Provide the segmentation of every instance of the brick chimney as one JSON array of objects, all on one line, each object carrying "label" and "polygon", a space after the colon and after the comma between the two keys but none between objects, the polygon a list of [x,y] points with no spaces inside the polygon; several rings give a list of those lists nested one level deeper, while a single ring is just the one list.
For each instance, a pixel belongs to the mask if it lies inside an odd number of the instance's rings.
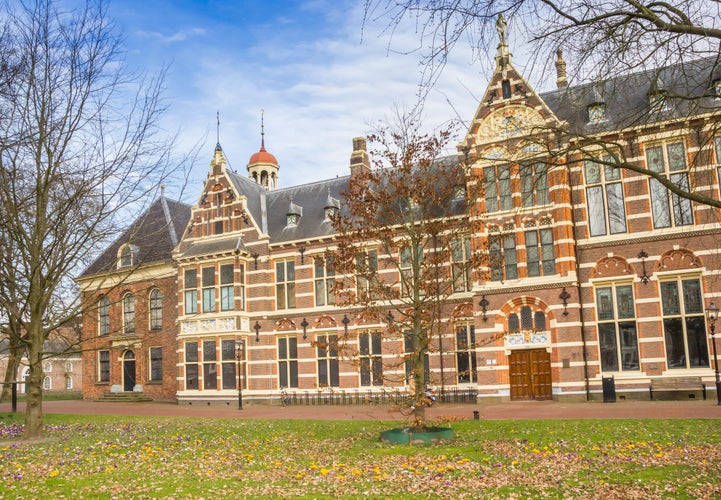
[{"label": "brick chimney", "polygon": [[557,55],[557,59],[555,63],[557,72],[557,86],[559,89],[563,88],[568,87],[568,83],[566,73],[566,63],[563,57],[562,50],[558,49],[556,53]]},{"label": "brick chimney", "polygon": [[351,176],[355,176],[364,172],[370,172],[371,169],[369,156],[366,147],[366,139],[363,137],[353,138],[353,151],[350,160],[350,164]]}]

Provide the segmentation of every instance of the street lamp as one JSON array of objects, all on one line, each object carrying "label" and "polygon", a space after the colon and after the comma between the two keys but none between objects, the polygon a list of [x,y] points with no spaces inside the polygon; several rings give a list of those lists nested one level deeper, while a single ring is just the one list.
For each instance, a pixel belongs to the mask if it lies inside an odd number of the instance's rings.
[{"label": "street lamp", "polygon": [[238,409],[241,410],[243,409],[242,395],[242,373],[241,369],[242,365],[241,362],[245,349],[245,341],[241,339],[237,339],[235,347],[236,347],[236,356],[238,376],[237,378],[238,392]]},{"label": "street lamp", "polygon": [[718,366],[718,361],[716,349],[715,332],[715,323],[718,318],[719,312],[719,307],[715,306],[713,302],[710,302],[706,309],[706,315],[709,325],[713,349],[715,377],[715,381],[717,400],[717,404],[721,406],[721,381]]}]

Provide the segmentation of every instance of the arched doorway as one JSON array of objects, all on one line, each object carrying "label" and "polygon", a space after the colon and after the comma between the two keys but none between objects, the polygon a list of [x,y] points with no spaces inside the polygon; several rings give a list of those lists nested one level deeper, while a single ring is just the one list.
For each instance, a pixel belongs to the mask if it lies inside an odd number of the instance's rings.
[{"label": "arched doorway", "polygon": [[134,387],[136,383],[136,375],[135,356],[133,351],[126,351],[123,357],[123,390],[127,392],[132,392]]}]

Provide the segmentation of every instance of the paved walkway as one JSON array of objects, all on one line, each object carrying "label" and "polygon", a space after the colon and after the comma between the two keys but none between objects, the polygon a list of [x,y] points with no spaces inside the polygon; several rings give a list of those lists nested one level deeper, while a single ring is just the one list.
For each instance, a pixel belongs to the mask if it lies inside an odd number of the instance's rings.
[{"label": "paved walkway", "polygon": [[[721,418],[721,406],[714,400],[684,401],[621,401],[614,403],[590,402],[519,402],[452,405],[440,404],[427,409],[428,418],[451,417],[462,419],[473,419],[475,410],[481,420],[521,419],[646,418]],[[218,405],[212,406],[198,404],[190,406],[159,402],[137,403],[120,403],[71,400],[66,401],[45,401],[43,407],[45,413],[165,416],[177,416],[211,418],[299,419],[346,420],[404,420],[404,415],[387,405],[346,405],[290,406],[286,407],[247,403],[242,411],[235,406]],[[0,413],[12,411],[10,403],[2,403],[0,407]],[[18,412],[24,412],[24,403],[18,403]]]}]

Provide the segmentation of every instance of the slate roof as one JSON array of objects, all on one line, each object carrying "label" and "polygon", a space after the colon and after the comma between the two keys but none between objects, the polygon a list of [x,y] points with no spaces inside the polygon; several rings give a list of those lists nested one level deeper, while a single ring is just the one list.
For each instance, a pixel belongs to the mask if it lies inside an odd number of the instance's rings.
[{"label": "slate roof", "polygon": [[181,202],[170,200],[161,196],[121,235],[110,245],[103,252],[81,275],[81,278],[116,269],[118,251],[124,244],[131,244],[137,247],[137,262],[142,265],[154,262],[171,260],[171,254],[178,241],[182,236],[190,217],[190,206]]},{"label": "slate roof", "polygon": [[[312,183],[267,192],[268,233],[273,243],[310,239],[336,234],[330,221],[326,219],[325,211],[326,205],[334,200],[329,200],[329,196],[338,200],[342,198],[341,193],[348,189],[350,175]],[[287,226],[287,214],[302,212],[297,225],[293,226]]]},{"label": "slate roof", "polygon": [[[686,62],[661,68],[625,75],[614,78],[539,94],[558,118],[569,123],[572,132],[580,134],[591,134],[679,118],[709,112],[721,110],[721,100],[712,92],[713,81],[721,78],[721,62],[716,56]],[[653,111],[648,103],[648,93],[654,86],[664,88],[667,94],[667,110]],[[597,124],[589,124],[587,107],[600,98],[605,103],[607,119]]]}]

